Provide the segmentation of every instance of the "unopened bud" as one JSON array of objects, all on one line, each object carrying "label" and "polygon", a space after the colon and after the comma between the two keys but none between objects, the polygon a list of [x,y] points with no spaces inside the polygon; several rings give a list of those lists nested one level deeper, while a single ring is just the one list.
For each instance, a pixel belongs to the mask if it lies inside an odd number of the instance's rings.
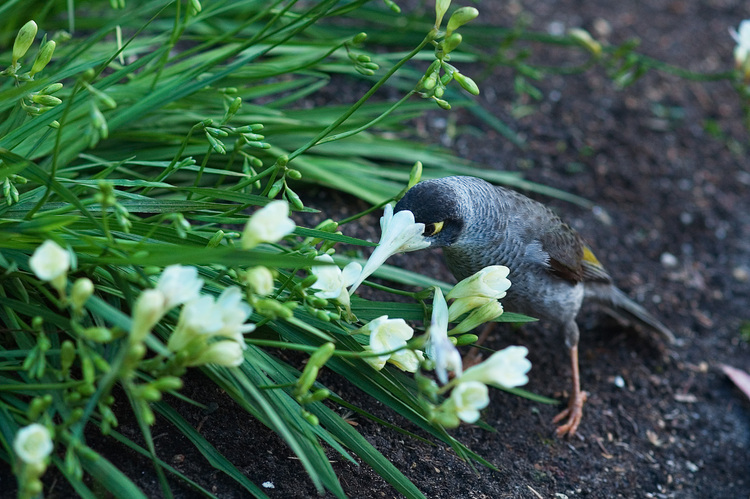
[{"label": "unopened bud", "polygon": [[19,30],[13,46],[12,55],[12,63],[15,64],[17,60],[24,56],[30,47],[34,40],[37,32],[37,25],[33,20],[28,22]]},{"label": "unopened bud", "polygon": [[476,18],[479,14],[477,9],[473,7],[463,7],[458,9],[451,15],[446,28],[446,35],[450,36],[453,31]]},{"label": "unopened bud", "polygon": [[352,41],[357,44],[362,43],[366,40],[368,35],[364,32],[360,32],[359,34],[355,35]]},{"label": "unopened bud", "polygon": [[448,54],[454,50],[459,46],[462,41],[462,36],[458,33],[454,33],[449,36],[448,35],[442,43],[442,48],[444,53]]},{"label": "unopened bud", "polygon": [[30,76],[33,76],[43,70],[47,65],[50,61],[54,52],[56,45],[55,41],[47,41],[42,47],[34,62],[31,70],[30,71]]},{"label": "unopened bud", "polygon": [[581,45],[588,49],[593,55],[597,57],[601,55],[602,47],[600,43],[593,38],[589,32],[581,28],[573,28],[568,31],[568,36]]},{"label": "unopened bud", "polygon": [[453,75],[454,79],[468,92],[473,95],[478,95],[480,92],[478,87],[474,81],[470,78],[456,71]]},{"label": "unopened bud", "polygon": [[407,188],[408,189],[412,187],[418,183],[421,179],[422,172],[423,170],[423,166],[421,162],[417,161],[413,166],[410,172]]},{"label": "unopened bud", "polygon": [[80,311],[86,302],[94,292],[94,286],[91,280],[87,278],[78,278],[73,285],[71,295],[71,305],[74,311]]}]

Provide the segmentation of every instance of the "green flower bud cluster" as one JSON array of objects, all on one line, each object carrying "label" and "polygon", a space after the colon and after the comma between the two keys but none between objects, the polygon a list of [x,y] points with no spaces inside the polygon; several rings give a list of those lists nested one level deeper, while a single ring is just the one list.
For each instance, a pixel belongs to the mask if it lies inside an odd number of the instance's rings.
[{"label": "green flower bud cluster", "polygon": [[438,31],[444,16],[450,5],[450,0],[437,0],[436,5],[436,21],[435,28],[437,36],[432,42],[435,46],[435,59],[418,83],[416,90],[425,98],[433,99],[438,106],[449,111],[451,104],[443,98],[447,85],[454,80],[465,90],[473,95],[479,95],[479,88],[473,80],[459,72],[457,68],[449,63],[451,54],[462,43],[462,36],[455,30],[477,17],[479,13],[477,9],[470,7],[463,7],[456,10],[449,19],[446,31],[442,33]]},{"label": "green flower bud cluster", "polygon": [[374,63],[369,55],[363,54],[354,54],[350,48],[350,44],[360,44],[365,41],[367,37],[367,33],[359,33],[349,42],[345,42],[344,46],[347,52],[348,57],[353,64],[356,71],[365,76],[372,76],[379,68],[378,64]]}]

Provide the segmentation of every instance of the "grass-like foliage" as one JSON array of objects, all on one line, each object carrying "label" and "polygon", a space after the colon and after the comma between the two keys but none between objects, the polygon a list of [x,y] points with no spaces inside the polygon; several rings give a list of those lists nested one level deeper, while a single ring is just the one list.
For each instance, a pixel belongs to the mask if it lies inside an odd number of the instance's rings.
[{"label": "grass-like foliage", "polygon": [[[166,497],[171,495],[166,475],[174,475],[207,496],[212,495],[156,455],[150,427],[161,416],[184,434],[209,461],[256,497],[265,495],[161,398],[166,393],[178,396],[186,369],[199,368],[240,406],[285,440],[318,489],[345,496],[323,448],[327,446],[351,461],[356,454],[408,498],[422,494],[325,401],[351,406],[315,382],[318,370],[325,365],[464,456],[484,462],[444,431],[459,422],[435,419],[440,398],[435,382],[416,374],[432,391],[431,401],[412,376],[383,363],[420,348],[425,337],[407,334],[388,352],[372,352],[368,340],[375,330],[361,327],[386,313],[392,320],[376,323],[390,328],[397,318],[422,321],[430,313],[425,301],[436,281],[382,267],[377,275],[428,289],[409,303],[371,303],[355,297],[349,302],[347,289],[325,290],[320,282],[333,261],[318,258],[338,244],[373,245],[344,235],[336,222],[327,221],[314,228],[287,227],[286,210],[309,211],[295,191],[300,180],[342,190],[380,206],[398,194],[421,171],[417,159],[429,162],[434,174],[469,172],[468,165],[443,152],[370,132],[399,131],[404,120],[434,106],[451,107],[442,97],[451,79],[475,94],[477,86],[447,62],[461,38],[446,36],[476,16],[472,8],[444,32],[432,26],[409,52],[377,56],[366,53],[366,35],[330,23],[347,17],[349,26],[364,22],[353,14],[365,1],[179,3],[159,1],[127,6],[92,3],[73,11],[46,10],[15,1],[3,5],[6,38],[0,92],[0,168],[6,201],[0,209],[0,242],[3,389],[0,393],[0,456],[18,475],[20,497],[32,497],[42,490],[41,476],[50,465],[83,497],[93,497],[100,486],[119,497],[144,497],[132,481],[86,442],[86,435],[95,430],[151,459]],[[439,48],[431,79],[418,74],[395,104],[369,101],[383,84],[399,90],[406,79],[393,75],[426,47]],[[314,94],[340,74],[358,77],[364,90],[358,101],[339,105],[317,105]],[[129,406],[143,432],[143,447],[119,433],[114,404]],[[311,354],[303,370],[273,355],[282,348]],[[18,21],[34,11],[35,22]],[[409,99],[417,92],[427,99]]]},{"label": "grass-like foliage", "polygon": [[[143,455],[155,468],[164,496],[170,497],[168,474],[209,498],[213,495],[157,455],[150,429],[157,416],[176,426],[209,462],[257,498],[266,494],[184,420],[162,395],[179,396],[187,369],[199,369],[251,416],[278,434],[289,446],[319,491],[345,496],[325,452],[331,449],[353,463],[355,455],[407,497],[423,497],[417,488],[333,409],[341,405],[369,418],[366,408],[357,408],[316,382],[323,366],[372,396],[431,437],[448,443],[460,456],[489,465],[445,431],[463,421],[475,422],[487,401],[487,384],[511,388],[523,383],[526,362],[519,350],[488,358],[486,367],[447,381],[446,370],[457,371],[454,346],[473,343],[472,327],[488,320],[522,321],[528,318],[502,312],[498,302],[508,284],[502,269],[486,279],[499,287],[459,292],[436,280],[385,266],[370,270],[379,278],[411,286],[414,292],[373,285],[411,298],[405,302],[370,302],[348,292],[361,267],[334,250],[340,243],[365,247],[373,244],[346,236],[346,226],[329,219],[314,227],[294,226],[287,211],[311,212],[297,192],[304,183],[340,190],[370,202],[378,211],[421,177],[422,163],[429,165],[428,177],[470,173],[501,183],[531,187],[515,175],[479,170],[444,151],[401,138],[405,121],[429,109],[468,105],[479,87],[459,70],[461,63],[486,57],[474,49],[455,53],[466,29],[481,45],[488,32],[467,24],[477,16],[475,8],[450,9],[450,1],[437,1],[434,20],[400,18],[394,3],[372,6],[367,0],[273,1],[87,2],[59,11],[54,2],[7,1],[0,8],[0,174],[5,202],[0,207],[0,366],[0,457],[18,475],[19,497],[34,497],[44,490],[41,479],[49,467],[82,497],[94,497],[101,488],[120,498],[146,497],[133,482],[86,441],[94,431]],[[633,52],[606,51],[579,33],[546,42],[567,44],[593,56],[580,70]],[[518,93],[534,94],[533,80],[542,76],[519,56],[496,61],[518,69]],[[118,432],[118,412],[128,407],[142,431],[143,446]],[[493,378],[491,364],[520,362],[518,380]],[[520,147],[524,144],[504,124],[474,108],[475,113]],[[303,352],[308,361],[294,366],[277,354],[282,349]],[[649,61],[638,59],[620,72],[622,85]],[[340,102],[319,96],[335,78]],[[362,30],[375,34],[384,50],[374,50]],[[511,29],[504,34],[507,45],[526,36]],[[377,92],[386,86],[398,98],[383,100]],[[392,226],[415,228],[395,214]],[[427,324],[415,331],[404,320]],[[435,369],[442,386],[424,372]],[[407,20],[394,32],[395,19]]]}]

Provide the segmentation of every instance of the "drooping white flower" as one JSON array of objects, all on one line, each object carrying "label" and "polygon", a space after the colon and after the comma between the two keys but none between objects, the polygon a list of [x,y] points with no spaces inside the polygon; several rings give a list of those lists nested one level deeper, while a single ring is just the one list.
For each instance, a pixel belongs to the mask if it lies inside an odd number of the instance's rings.
[{"label": "drooping white flower", "polygon": [[[402,319],[390,319],[385,315],[373,320],[359,331],[369,335],[370,342],[366,350],[376,353],[385,353],[376,357],[366,357],[365,359],[376,369],[382,369],[386,362],[393,358],[393,354],[387,352],[401,348],[405,348],[408,342],[413,336],[413,329]],[[413,359],[408,358],[408,354],[397,355],[393,360],[396,365],[410,366],[414,365]]]},{"label": "drooping white flower", "polygon": [[70,254],[56,243],[51,240],[47,240],[37,248],[29,260],[29,266],[36,276],[42,281],[51,282],[56,289],[64,289],[65,281],[67,273],[70,268]]},{"label": "drooping white flower", "polygon": [[450,340],[447,333],[448,321],[448,308],[446,302],[440,289],[436,287],[433,300],[433,307],[430,325],[427,330],[429,338],[426,347],[426,355],[433,360],[435,364],[435,372],[440,382],[445,385],[448,381],[448,371],[454,371],[459,377],[462,372],[462,360],[459,351]]},{"label": "drooping white flower", "polygon": [[217,299],[209,295],[204,295],[185,304],[181,311],[177,326],[168,340],[167,347],[170,351],[179,352],[190,344],[207,346],[209,339],[218,336],[233,340],[242,348],[246,348],[243,334],[254,330],[255,325],[244,323],[252,312],[252,308],[244,301],[241,290],[236,285],[225,289]]},{"label": "drooping white flower", "polygon": [[273,243],[278,241],[295,230],[295,224],[289,217],[289,206],[287,202],[282,200],[276,200],[269,203],[264,207],[256,211],[249,219],[243,231],[241,242],[242,248],[247,249],[253,248],[259,244],[265,242]]},{"label": "drooping white flower", "polygon": [[246,348],[243,335],[254,330],[256,325],[244,323],[252,313],[252,309],[244,300],[240,288],[233,286],[225,289],[216,301],[215,308],[218,312],[218,317],[216,317],[221,323],[221,325],[215,334],[233,339],[244,348]]},{"label": "drooping white flower", "polygon": [[184,266],[177,264],[168,266],[164,269],[156,285],[156,289],[164,295],[164,300],[165,312],[177,306],[193,300],[197,298],[204,283],[202,279],[198,278],[198,273],[197,268],[190,266]]},{"label": "drooping white flower", "polygon": [[730,29],[730,34],[737,44],[734,50],[734,55],[737,66],[741,67],[750,64],[750,20],[743,20],[740,24],[738,30]]},{"label": "drooping white flower", "polygon": [[[311,267],[311,273],[317,277],[317,281],[309,287],[316,290],[314,294],[320,298],[336,300],[343,305],[349,310],[350,302],[350,297],[346,290],[346,288],[354,283],[361,273],[362,269],[361,265],[355,262],[351,262],[342,269],[335,265],[319,265]],[[328,253],[314,258],[318,261],[333,263],[333,259]]]},{"label": "drooping white flower", "polygon": [[464,383],[470,381],[476,381],[493,386],[510,388],[525,385],[528,381],[527,374],[531,367],[531,363],[526,357],[528,351],[526,347],[518,346],[512,346],[496,352],[483,362],[467,369],[459,379],[459,383]]},{"label": "drooping white flower", "polygon": [[241,365],[244,360],[243,345],[234,340],[221,340],[210,344],[195,358],[187,363],[188,365],[195,366],[202,365],[210,363],[230,367],[235,367]]},{"label": "drooping white flower", "polygon": [[390,357],[387,361],[403,371],[413,373],[417,371],[421,362],[424,361],[424,353],[418,350],[402,349],[390,355]]},{"label": "drooping white flower", "polygon": [[349,290],[350,295],[354,293],[361,283],[381,266],[388,258],[396,253],[414,251],[428,247],[430,243],[423,236],[425,226],[421,223],[416,223],[412,211],[403,210],[393,215],[392,205],[385,205],[384,213],[380,220],[381,230],[381,240],[366,263],[361,273]]},{"label": "drooping white flower", "polygon": [[45,460],[51,453],[54,448],[50,432],[45,426],[37,423],[32,423],[18,431],[14,437],[13,446],[14,451],[18,458],[28,464],[43,465]]},{"label": "drooping white flower", "polygon": [[511,282],[507,278],[509,271],[508,267],[500,265],[494,265],[485,267],[476,273],[456,284],[446,297],[446,299],[456,299],[460,298],[478,296],[496,299],[503,298],[506,294],[507,289],[511,286]]},{"label": "drooping white flower", "polygon": [[486,385],[478,381],[465,381],[458,384],[451,392],[450,399],[455,408],[456,414],[462,421],[469,423],[474,423],[479,419],[481,410],[485,408],[489,403],[488,389]]}]

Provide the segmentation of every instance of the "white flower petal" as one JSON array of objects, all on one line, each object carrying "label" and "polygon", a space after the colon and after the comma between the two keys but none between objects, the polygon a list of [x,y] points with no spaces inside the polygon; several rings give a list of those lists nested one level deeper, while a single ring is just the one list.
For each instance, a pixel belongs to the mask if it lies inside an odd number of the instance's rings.
[{"label": "white flower petal", "polygon": [[164,269],[157,283],[156,288],[165,296],[165,311],[169,310],[174,307],[188,302],[197,298],[203,285],[204,281],[198,277],[198,273],[197,268],[191,266],[171,265]]},{"label": "white flower petal", "polygon": [[407,210],[402,210],[394,215],[392,206],[387,204],[384,208],[384,214],[381,218],[380,223],[382,232],[380,242],[371,255],[358,278],[352,285],[349,291],[350,295],[354,293],[361,283],[374,272],[391,256],[397,253],[413,251],[426,248],[431,244],[423,236],[424,224],[415,222],[413,213]]},{"label": "white flower petal", "polygon": [[272,201],[262,208],[256,211],[249,219],[243,231],[241,241],[243,249],[249,249],[254,247],[263,242],[268,242],[273,243],[278,241],[295,230],[295,224],[289,217],[289,206],[287,202],[282,200]]},{"label": "white flower petal", "polygon": [[469,381],[478,381],[484,384],[509,388],[520,386],[528,382],[527,374],[531,367],[531,363],[526,358],[528,351],[525,347],[517,346],[512,346],[496,352],[483,362],[467,369],[459,379],[461,383]]},{"label": "white flower petal", "polygon": [[38,278],[43,281],[51,281],[60,276],[66,274],[70,267],[70,254],[56,243],[51,240],[47,240],[37,248],[29,260],[29,265],[31,269]]},{"label": "white flower petal", "polygon": [[459,377],[462,372],[462,360],[459,352],[450,340],[447,334],[448,320],[448,309],[441,290],[436,287],[433,302],[433,310],[430,324],[427,330],[429,337],[426,347],[426,354],[435,362],[435,372],[439,381],[443,384],[448,383],[448,371],[454,371]]},{"label": "white flower petal", "polygon": [[42,464],[44,460],[50,455],[54,447],[49,430],[43,425],[37,423],[33,423],[21,429],[16,433],[13,443],[13,449],[18,458],[28,464]]},{"label": "white flower petal", "polygon": [[462,420],[468,423],[475,423],[479,418],[480,414],[480,410],[485,408],[489,403],[489,398],[487,386],[480,382],[474,381],[468,381],[466,382],[461,382],[455,387],[451,393],[451,399],[455,407],[457,416]]}]

